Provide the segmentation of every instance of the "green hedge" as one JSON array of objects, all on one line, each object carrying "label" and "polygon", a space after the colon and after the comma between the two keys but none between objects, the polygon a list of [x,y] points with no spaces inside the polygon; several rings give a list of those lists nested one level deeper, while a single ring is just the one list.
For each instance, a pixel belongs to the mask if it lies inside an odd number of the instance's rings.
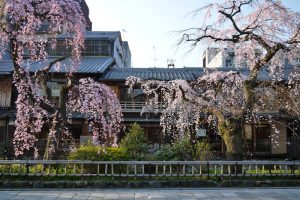
[{"label": "green hedge", "polygon": [[210,151],[211,147],[208,141],[206,140],[201,140],[194,144],[191,144],[190,138],[187,136],[184,137],[176,140],[171,144],[164,144],[155,154],[155,158],[156,160],[167,161],[182,161],[187,160],[185,161],[194,160],[205,160],[210,158]]},{"label": "green hedge", "polygon": [[90,145],[86,146],[82,146],[71,153],[70,154],[68,158],[71,160],[83,160],[102,161],[116,161],[129,160],[129,156],[127,152],[124,148],[102,147]]}]

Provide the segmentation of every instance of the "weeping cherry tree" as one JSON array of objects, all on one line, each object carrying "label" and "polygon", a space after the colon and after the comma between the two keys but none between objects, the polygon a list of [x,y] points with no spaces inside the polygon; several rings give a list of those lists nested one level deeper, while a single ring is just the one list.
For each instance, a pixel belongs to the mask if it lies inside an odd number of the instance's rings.
[{"label": "weeping cherry tree", "polygon": [[[82,13],[79,1],[75,0],[1,0],[0,38],[0,51],[1,56],[8,53],[10,54],[14,68],[13,81],[18,93],[16,104],[17,113],[16,118],[16,128],[13,141],[16,157],[21,156],[27,151],[34,149],[34,155],[37,159],[39,151],[36,146],[38,136],[47,123],[49,127],[47,145],[43,159],[53,159],[57,158],[57,149],[61,147],[65,139],[72,138],[68,128],[71,122],[72,113],[77,112],[82,112],[87,121],[93,128],[93,134],[96,141],[100,133],[113,137],[119,131],[121,120],[120,106],[117,98],[108,87],[89,79],[82,79],[76,82],[73,75],[80,61],[81,52],[84,47],[84,35],[86,23]],[[65,44],[71,48],[72,66],[70,71],[66,75],[66,83],[61,92],[61,100],[59,109],[54,104],[51,97],[51,92],[47,85],[49,78],[48,73],[54,66],[59,73],[60,61],[65,60],[65,56],[56,58],[53,62],[42,62],[47,60],[48,54],[47,48],[55,48],[57,44],[56,36],[61,33],[68,35]],[[34,73],[29,73],[28,69],[33,62],[38,62],[45,63],[43,67],[38,70]],[[44,97],[39,94],[40,88],[46,91]],[[78,98],[74,99],[75,92]],[[90,94],[84,95],[89,90]]]},{"label": "weeping cherry tree", "polygon": [[[155,81],[144,81],[138,78],[129,77],[126,83],[132,87],[137,84],[141,85],[145,92],[150,98],[149,105],[157,103],[159,94],[163,95],[168,106],[162,115],[161,122],[165,130],[171,127],[176,127],[182,135],[188,126],[196,124],[200,116],[206,116],[207,120],[216,119],[211,121],[215,124],[226,145],[227,159],[241,159],[243,152],[244,123],[251,122],[257,123],[260,118],[254,112],[257,107],[263,107],[270,102],[274,108],[280,104],[287,112],[299,113],[298,103],[292,94],[299,94],[299,62],[295,58],[299,57],[300,31],[300,14],[287,8],[278,0],[226,0],[219,3],[211,3],[194,11],[196,16],[200,14],[203,20],[199,27],[191,28],[180,31],[181,37],[179,44],[193,47],[201,45],[223,49],[224,56],[234,53],[235,67],[247,72],[241,75],[238,70],[229,71],[225,70],[216,71],[207,69],[204,75],[194,82],[188,82],[181,80],[176,80],[167,82]],[[262,94],[269,99],[274,94],[280,96],[274,101],[266,101],[259,92],[261,88],[268,88],[271,92]],[[286,75],[286,60],[288,60],[291,70]],[[265,74],[268,80],[259,79],[261,72]],[[283,94],[288,92],[289,96]]]}]

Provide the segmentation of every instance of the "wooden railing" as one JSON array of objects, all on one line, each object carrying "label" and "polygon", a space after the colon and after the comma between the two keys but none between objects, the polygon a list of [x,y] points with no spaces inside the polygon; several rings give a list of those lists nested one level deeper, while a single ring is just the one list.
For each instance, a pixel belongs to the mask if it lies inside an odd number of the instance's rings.
[{"label": "wooden railing", "polygon": [[[142,110],[145,106],[145,102],[139,102],[125,101],[121,101],[121,103],[120,101],[121,107],[123,111],[124,112],[141,112]],[[162,112],[162,110],[166,107],[165,103],[161,102],[160,103],[152,108],[151,111],[156,112]]]},{"label": "wooden railing", "polygon": [[10,109],[10,107],[6,106],[0,106],[0,111],[9,111]]},{"label": "wooden railing", "polygon": [[[0,158],[5,159],[15,159],[14,150],[13,140],[6,140],[5,142],[0,144]],[[44,151],[46,149],[47,139],[40,139],[36,142],[36,146],[39,150],[39,159],[43,159]],[[64,147],[69,146],[67,147],[74,146],[77,148],[79,148],[81,144],[79,139],[65,139],[64,142]],[[59,157],[59,159],[67,159],[68,153],[65,148],[61,147],[60,147],[56,149]],[[26,153],[25,151],[22,159],[34,159],[32,151],[27,151]],[[0,162],[0,166],[1,168],[1,164]],[[1,174],[1,170],[0,168],[0,172]]]},{"label": "wooden railing", "polygon": [[84,161],[72,160],[53,160],[49,161],[37,160],[0,160],[0,174],[7,176],[83,176],[116,177],[188,177],[211,176],[300,176],[300,161]]}]

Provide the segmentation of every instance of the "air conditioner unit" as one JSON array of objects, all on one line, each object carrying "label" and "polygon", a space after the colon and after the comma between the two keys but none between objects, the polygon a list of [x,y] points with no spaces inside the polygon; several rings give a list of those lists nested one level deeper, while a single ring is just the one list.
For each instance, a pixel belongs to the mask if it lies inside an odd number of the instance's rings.
[{"label": "air conditioner unit", "polygon": [[41,97],[46,95],[46,93],[44,89],[39,89],[39,94],[37,94]]},{"label": "air conditioner unit", "polygon": [[206,129],[197,129],[196,133],[196,137],[206,137],[207,133],[206,134]]},{"label": "air conditioner unit", "polygon": [[47,82],[47,86],[51,89],[53,89],[57,88],[57,82]]},{"label": "air conditioner unit", "polygon": [[60,95],[60,89],[52,89],[51,92],[51,96],[59,97]]},{"label": "air conditioner unit", "polygon": [[85,145],[92,144],[93,138],[93,136],[80,136],[80,143],[81,145]]}]

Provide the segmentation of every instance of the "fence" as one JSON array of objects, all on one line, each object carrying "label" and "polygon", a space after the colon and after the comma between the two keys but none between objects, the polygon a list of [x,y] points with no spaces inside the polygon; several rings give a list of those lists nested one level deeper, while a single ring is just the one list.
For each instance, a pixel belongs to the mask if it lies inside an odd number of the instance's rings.
[{"label": "fence", "polygon": [[0,106],[0,111],[9,111],[10,109],[10,107],[4,106]]},{"label": "fence", "polygon": [[[6,140],[4,143],[0,144],[0,157],[6,159],[15,159],[14,150],[13,140]],[[81,140],[79,139],[65,139],[62,144],[64,146],[60,146],[57,150],[57,154],[58,153],[60,159],[66,159],[68,155],[68,154],[65,148],[63,147],[76,146],[74,147],[79,147],[81,144]],[[40,150],[42,150],[39,152],[40,158],[41,159],[43,159],[44,151],[46,149],[47,139],[39,139],[36,144],[36,147]],[[33,153],[32,151],[28,151],[23,155],[23,159],[33,159]],[[0,164],[1,166],[1,162]]]},{"label": "fence", "polygon": [[[126,101],[122,101],[120,102],[122,110],[125,112],[141,112],[144,107],[146,106],[145,102],[138,102]],[[166,104],[162,102],[161,102],[157,105],[156,105],[152,108],[153,110],[153,112],[162,112],[162,111],[166,106]]]},{"label": "fence", "polygon": [[6,176],[88,176],[111,177],[179,177],[222,176],[300,176],[300,161],[87,161],[55,160],[48,161],[40,160],[0,160],[0,174]]}]

